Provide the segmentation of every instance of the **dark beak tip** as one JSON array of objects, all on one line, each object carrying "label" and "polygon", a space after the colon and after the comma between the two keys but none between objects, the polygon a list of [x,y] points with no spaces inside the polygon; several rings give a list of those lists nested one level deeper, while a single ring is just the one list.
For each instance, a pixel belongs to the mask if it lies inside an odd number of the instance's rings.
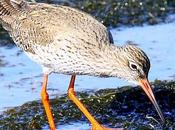
[{"label": "dark beak tip", "polygon": [[151,87],[148,80],[146,78],[144,79],[140,79],[139,84],[140,82],[140,85],[151,101],[156,109],[156,110],[158,113],[161,119],[163,124],[165,123],[165,120],[161,110],[158,104],[157,103],[156,99],[155,98]]}]

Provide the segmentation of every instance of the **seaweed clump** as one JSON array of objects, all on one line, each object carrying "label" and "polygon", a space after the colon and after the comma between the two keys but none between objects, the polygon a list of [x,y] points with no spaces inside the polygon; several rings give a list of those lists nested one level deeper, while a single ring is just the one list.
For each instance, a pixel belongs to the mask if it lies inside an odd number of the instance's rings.
[{"label": "seaweed clump", "polygon": [[[161,125],[161,122],[156,111],[151,103],[147,97],[141,89],[137,87],[133,88],[128,86],[117,89],[105,89],[97,91],[92,91],[78,92],[77,94],[80,99],[88,108],[95,117],[101,123],[107,126],[116,127],[122,127],[128,129],[175,129],[175,100],[174,102],[175,96],[175,82],[160,81],[156,80],[153,84],[155,86],[154,91],[156,97],[159,105],[162,110],[165,117],[166,121],[165,125]],[[40,129],[47,125],[47,121],[42,105],[40,101],[34,101],[32,102],[28,102],[21,106],[10,109],[4,112],[0,116],[0,129],[12,129],[16,130],[21,129]],[[69,122],[80,121],[88,121],[84,116],[71,101],[68,100],[67,95],[62,95],[64,96],[50,100],[54,117],[56,124],[65,124]]]}]

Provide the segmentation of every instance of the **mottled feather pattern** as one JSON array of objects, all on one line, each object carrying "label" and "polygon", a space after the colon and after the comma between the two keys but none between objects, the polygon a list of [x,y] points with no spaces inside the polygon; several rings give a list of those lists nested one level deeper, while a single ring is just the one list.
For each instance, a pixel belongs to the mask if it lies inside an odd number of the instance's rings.
[{"label": "mottled feather pattern", "polygon": [[[123,78],[127,79],[132,78],[135,73],[130,70],[129,65],[130,60],[135,62],[142,67],[145,65],[144,72],[140,72],[141,74],[149,72],[149,60],[143,51],[136,47],[128,45],[121,47],[116,46],[112,44],[113,40],[111,35],[107,28],[96,20],[91,16],[86,13],[70,7],[57,5],[50,5],[42,3],[28,3],[24,1],[18,2],[9,3],[9,0],[2,0],[7,3],[0,2],[1,7],[10,8],[11,10],[15,10],[15,13],[11,12],[10,11],[10,15],[5,18],[1,18],[2,24],[10,34],[13,39],[18,46],[24,50],[29,57],[41,65],[46,70],[45,73],[55,72],[59,73],[70,74],[74,73],[77,74],[84,74],[98,76],[111,76]],[[131,73],[130,75],[126,76],[126,73]],[[13,22],[8,21],[8,17]]]},{"label": "mottled feather pattern", "polygon": [[[98,22],[93,19],[92,17],[87,14],[81,13],[75,9],[63,6],[55,6],[44,4],[38,4],[30,3],[32,4],[24,7],[28,7],[25,11],[23,6],[22,11],[23,9],[22,13],[21,11],[17,14],[15,15],[18,16],[14,19],[12,20],[15,21],[11,24],[13,31],[7,30],[11,32],[10,33],[13,39],[17,45],[27,51],[34,50],[26,47],[31,47],[31,44],[40,44],[44,46],[44,45],[53,43],[54,39],[59,40],[64,39],[64,37],[68,37],[67,41],[68,40],[72,39],[72,37],[76,37],[80,34],[82,34],[83,35],[79,38],[86,37],[86,41],[92,44],[97,45],[99,45],[95,43],[108,43],[109,39],[109,37],[107,37],[108,33],[103,25],[98,25]],[[97,29],[102,31],[96,31],[96,29]],[[72,33],[69,33],[71,29]],[[27,9],[30,7],[32,9]],[[96,28],[93,27],[96,26]],[[19,5],[18,8],[20,7]],[[73,21],[75,22],[70,22]],[[85,21],[87,22],[82,22]]]},{"label": "mottled feather pattern", "polygon": [[10,15],[15,12],[16,12],[16,10],[12,5],[10,1],[11,0],[1,0],[0,3],[0,17],[7,16],[5,15]]},{"label": "mottled feather pattern", "polygon": [[132,59],[133,61],[134,62],[135,62],[140,66],[142,67],[142,71],[143,69],[145,74],[146,72],[146,76],[148,74],[150,66],[150,61],[146,54],[142,50],[137,47],[133,45],[126,45],[128,46],[124,47],[124,51],[127,53],[133,53],[129,55],[128,54],[128,59]]}]

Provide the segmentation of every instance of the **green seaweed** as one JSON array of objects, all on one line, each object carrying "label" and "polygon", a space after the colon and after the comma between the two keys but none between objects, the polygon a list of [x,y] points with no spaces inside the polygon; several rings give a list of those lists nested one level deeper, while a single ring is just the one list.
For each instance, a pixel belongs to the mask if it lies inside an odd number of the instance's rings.
[{"label": "green seaweed", "polygon": [[[149,100],[143,91],[138,87],[134,87],[134,88],[127,86],[121,88],[115,89],[105,89],[97,91],[90,91],[78,92],[77,94],[79,98],[85,105],[100,123],[104,124],[108,126],[117,127],[122,127],[128,129],[140,129],[144,130],[153,129],[152,126],[156,129],[170,129],[175,128],[175,81],[160,81],[156,80],[153,84],[154,88],[154,92],[158,102],[164,114],[166,121],[165,125],[161,125],[161,122],[159,117],[151,102]],[[48,125],[46,117],[41,101],[31,101],[33,102],[28,102],[21,106],[13,108],[3,112],[0,116],[0,129],[12,129],[16,130],[23,129],[42,129],[42,127]],[[61,97],[50,100],[54,117],[56,124],[65,124],[69,122],[80,121],[88,121],[84,116],[77,108],[68,98],[67,95],[62,95]],[[146,118],[147,115],[150,118]]]},{"label": "green seaweed", "polygon": [[[53,0],[48,3],[53,3],[71,6],[85,11],[89,13],[94,16],[105,25],[114,27],[122,25],[141,25],[145,23],[152,24],[156,24],[162,22],[164,22],[167,15],[173,13],[174,13],[175,1],[165,0],[143,0],[145,1],[137,0],[75,0],[59,1]],[[47,2],[49,1],[44,1]]]}]

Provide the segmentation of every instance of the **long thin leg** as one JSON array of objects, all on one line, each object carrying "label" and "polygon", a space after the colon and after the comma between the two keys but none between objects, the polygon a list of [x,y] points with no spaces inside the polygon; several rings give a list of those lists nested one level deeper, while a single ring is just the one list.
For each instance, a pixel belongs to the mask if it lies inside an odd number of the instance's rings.
[{"label": "long thin leg", "polygon": [[76,77],[75,75],[72,75],[68,90],[68,93],[69,97],[77,106],[83,113],[88,119],[91,123],[92,125],[92,129],[90,130],[119,130],[117,129],[106,128],[99,124],[94,118],[88,111],[85,107],[78,99],[75,94],[74,89],[75,76]]},{"label": "long thin leg", "polygon": [[45,73],[44,78],[42,86],[41,95],[43,105],[46,113],[50,128],[50,130],[56,130],[56,128],[54,122],[53,116],[50,108],[49,101],[49,96],[47,92],[47,86],[48,78],[48,74],[46,74]]}]

